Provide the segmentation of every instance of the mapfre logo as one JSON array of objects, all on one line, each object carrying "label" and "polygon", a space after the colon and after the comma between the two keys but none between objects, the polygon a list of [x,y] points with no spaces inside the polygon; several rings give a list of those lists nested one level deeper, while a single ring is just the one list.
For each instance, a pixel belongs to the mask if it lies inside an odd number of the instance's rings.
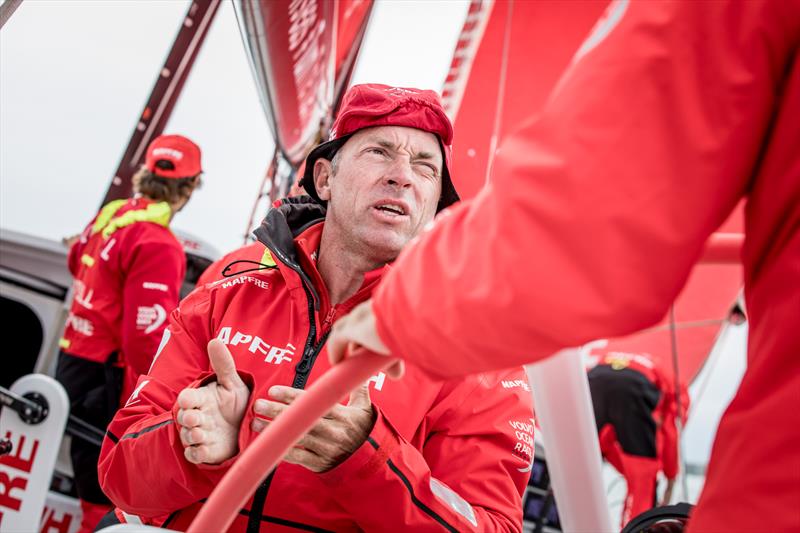
[{"label": "mapfre logo", "polygon": [[502,387],[506,389],[520,388],[527,392],[531,391],[529,384],[524,380],[502,380],[501,383]]},{"label": "mapfre logo", "polygon": [[253,354],[260,354],[264,355],[264,362],[274,364],[280,364],[285,361],[291,362],[297,348],[288,342],[283,348],[269,344],[259,337],[246,334],[238,331],[233,332],[231,327],[222,327],[216,338],[230,346],[246,345],[249,352]]}]

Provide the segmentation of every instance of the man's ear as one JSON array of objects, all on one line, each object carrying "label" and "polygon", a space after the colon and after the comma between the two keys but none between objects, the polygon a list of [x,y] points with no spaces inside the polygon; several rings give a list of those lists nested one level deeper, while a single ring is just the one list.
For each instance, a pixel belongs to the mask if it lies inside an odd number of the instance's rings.
[{"label": "man's ear", "polygon": [[330,180],[332,176],[332,165],[330,161],[321,158],[316,160],[314,164],[313,175],[314,182],[317,193],[320,199],[327,202],[330,198]]}]

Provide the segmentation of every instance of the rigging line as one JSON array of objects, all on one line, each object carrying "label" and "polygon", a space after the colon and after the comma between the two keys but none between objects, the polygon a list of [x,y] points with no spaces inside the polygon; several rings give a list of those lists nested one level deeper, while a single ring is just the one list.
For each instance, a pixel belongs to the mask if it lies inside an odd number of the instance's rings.
[{"label": "rigging line", "polygon": [[684,329],[713,326],[718,326],[724,324],[726,320],[724,319],[706,319],[704,320],[689,321],[678,323],[672,323],[662,324],[641,330],[639,333],[661,331],[669,329]]},{"label": "rigging line", "polygon": [[669,324],[674,376],[674,391],[676,402],[677,415],[675,421],[678,441],[679,459],[682,469],[681,482],[681,486],[683,493],[683,501],[688,501],[688,480],[686,474],[686,468],[684,448],[682,439],[683,427],[682,415],[683,411],[683,407],[681,401],[681,396],[678,352],[677,339],[677,332],[675,316],[675,308],[674,303],[670,305],[669,316]]},{"label": "rigging line", "polygon": [[485,179],[485,183],[488,183],[496,153],[504,106],[505,88],[507,79],[512,19],[513,14],[514,0],[509,0],[505,28],[503,44],[503,48],[496,103],[496,112],[487,163]]},{"label": "rigging line", "polygon": [[274,185],[274,180],[278,163],[278,156],[279,150],[276,142],[275,151],[272,160],[267,169],[262,179],[258,194],[255,200],[248,220],[247,227],[244,234],[244,240],[243,245],[247,245],[251,240],[251,234],[254,224],[255,217],[260,203],[265,196],[268,198],[268,206],[272,204],[269,201],[269,191],[264,192],[268,179],[270,182],[270,190]]},{"label": "rigging line", "polygon": [[2,28],[21,4],[23,0],[6,0],[0,7],[0,29]]}]

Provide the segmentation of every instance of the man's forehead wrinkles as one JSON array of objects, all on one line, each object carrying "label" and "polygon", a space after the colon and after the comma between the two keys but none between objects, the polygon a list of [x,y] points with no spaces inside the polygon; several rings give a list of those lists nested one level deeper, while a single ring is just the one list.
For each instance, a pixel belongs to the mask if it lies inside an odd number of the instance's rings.
[{"label": "man's forehead wrinkles", "polygon": [[[384,148],[395,150],[400,150],[405,145],[411,145],[415,142],[410,139],[394,142],[378,135],[373,135],[365,138],[365,142],[368,143],[372,142]],[[424,149],[414,150],[413,146],[410,146],[412,153],[412,157],[416,159],[436,159],[436,153],[428,151]]]}]

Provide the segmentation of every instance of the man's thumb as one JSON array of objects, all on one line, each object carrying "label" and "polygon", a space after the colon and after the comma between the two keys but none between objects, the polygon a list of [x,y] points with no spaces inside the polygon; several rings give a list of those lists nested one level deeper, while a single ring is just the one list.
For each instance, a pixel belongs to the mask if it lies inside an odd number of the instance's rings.
[{"label": "man's thumb", "polygon": [[212,339],[208,344],[208,353],[211,367],[217,378],[217,383],[223,387],[230,390],[245,385],[237,373],[234,360],[226,345],[218,339]]},{"label": "man's thumb", "polygon": [[363,383],[363,384],[351,391],[348,403],[348,406],[368,408],[371,405],[371,401],[369,391],[368,382]]}]

